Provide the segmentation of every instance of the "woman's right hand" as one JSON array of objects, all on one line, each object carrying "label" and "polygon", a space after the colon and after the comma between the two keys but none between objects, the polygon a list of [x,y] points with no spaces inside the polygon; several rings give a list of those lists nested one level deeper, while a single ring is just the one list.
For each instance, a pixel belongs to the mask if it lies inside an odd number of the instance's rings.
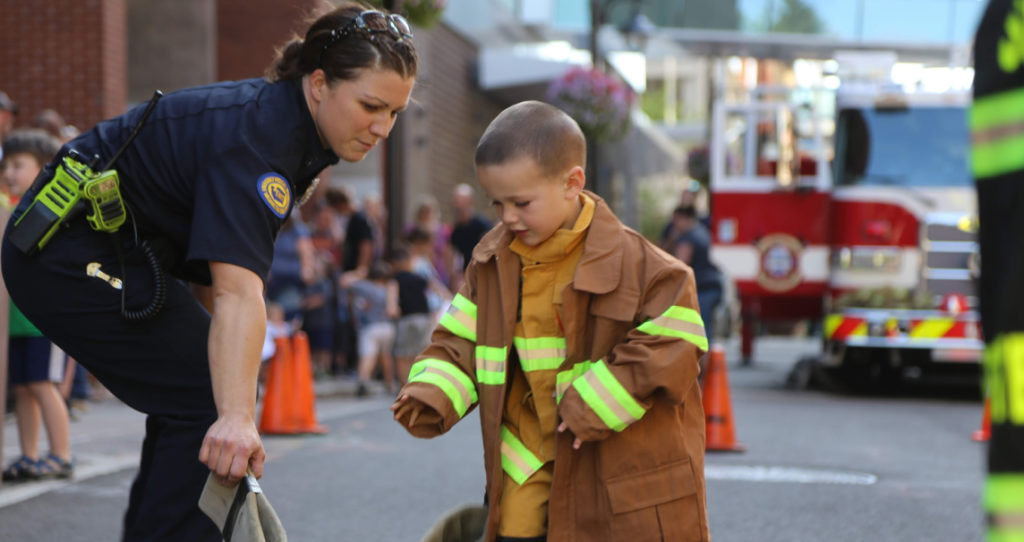
[{"label": "woman's right hand", "polygon": [[254,421],[250,416],[243,414],[222,414],[208,430],[202,444],[198,459],[207,466],[223,486],[232,486],[238,483],[246,474],[247,469],[251,469],[256,478],[261,478],[265,456],[265,451]]}]

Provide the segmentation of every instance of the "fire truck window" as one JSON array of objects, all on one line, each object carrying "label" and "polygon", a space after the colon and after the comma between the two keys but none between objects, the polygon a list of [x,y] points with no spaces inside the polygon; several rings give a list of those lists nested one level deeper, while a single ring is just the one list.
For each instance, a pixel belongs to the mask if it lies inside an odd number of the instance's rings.
[{"label": "fire truck window", "polygon": [[727,116],[725,135],[726,142],[725,165],[726,177],[742,177],[747,175],[745,162],[746,158],[747,134],[748,128],[744,113],[734,113]]},{"label": "fire truck window", "polygon": [[757,160],[756,175],[760,177],[775,177],[779,161],[782,155],[782,143],[779,138],[780,134],[775,112],[761,112],[758,119],[757,132]]},{"label": "fire truck window", "polygon": [[870,153],[868,128],[861,110],[845,110],[840,113],[839,122],[839,135],[837,139],[837,157],[842,167],[840,178],[840,184],[856,184],[864,175]]},{"label": "fire truck window", "polygon": [[868,108],[842,111],[840,115],[836,144],[837,176],[841,184],[854,184],[915,187],[969,186],[971,182],[967,152],[968,135],[962,107],[919,106],[896,108]]}]

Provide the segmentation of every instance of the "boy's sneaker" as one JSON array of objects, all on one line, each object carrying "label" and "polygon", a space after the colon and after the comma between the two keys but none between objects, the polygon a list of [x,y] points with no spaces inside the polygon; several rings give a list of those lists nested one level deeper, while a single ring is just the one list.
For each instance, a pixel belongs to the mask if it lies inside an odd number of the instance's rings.
[{"label": "boy's sneaker", "polygon": [[52,453],[40,460],[36,463],[37,473],[37,477],[40,479],[58,478],[63,479],[70,478],[74,472],[74,464],[70,461],[65,461]]},{"label": "boy's sneaker", "polygon": [[39,479],[38,461],[31,459],[23,455],[2,471],[2,480],[6,482],[18,482]]}]

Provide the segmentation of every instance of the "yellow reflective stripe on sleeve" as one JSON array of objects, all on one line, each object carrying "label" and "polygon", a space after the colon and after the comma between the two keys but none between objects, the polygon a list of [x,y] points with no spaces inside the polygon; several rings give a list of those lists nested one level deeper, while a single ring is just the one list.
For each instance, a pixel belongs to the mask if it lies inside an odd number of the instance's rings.
[{"label": "yellow reflective stripe on sleeve", "polygon": [[1024,542],[1024,529],[1015,529],[1011,531],[999,529],[995,527],[990,527],[986,535],[986,542]]},{"label": "yellow reflective stripe on sleeve", "polygon": [[706,351],[709,348],[702,319],[698,311],[683,306],[672,306],[661,315],[638,326],[638,330],[651,335],[660,335],[683,339]]},{"label": "yellow reflective stripe on sleeve", "polygon": [[1024,475],[1015,473],[1011,474],[989,474],[986,481],[983,499],[984,509],[989,519],[988,523],[987,542],[1024,542]]},{"label": "yellow reflective stripe on sleeve", "polygon": [[970,162],[973,174],[976,178],[983,179],[1017,171],[1024,169],[1024,129],[1022,132],[994,141],[977,142],[972,145]]},{"label": "yellow reflective stripe on sleeve", "polygon": [[990,513],[1024,513],[1024,474],[996,474],[989,475],[985,485],[983,502],[985,510]]},{"label": "yellow reflective stripe on sleeve", "polygon": [[476,342],[477,306],[461,294],[457,294],[453,300],[447,312],[442,317],[439,323],[455,335],[472,342]]},{"label": "yellow reflective stripe on sleeve", "polygon": [[449,362],[437,359],[424,359],[414,364],[410,371],[409,383],[420,382],[434,385],[441,389],[451,401],[453,406],[460,418],[465,414],[469,407],[477,401],[477,395],[472,380],[455,365]]},{"label": "yellow reflective stripe on sleeve", "polygon": [[503,385],[505,381],[507,353],[507,349],[503,347],[498,347],[482,346],[478,345],[475,352],[476,356],[476,375],[478,383],[488,385]]},{"label": "yellow reflective stripe on sleeve", "polygon": [[981,133],[997,127],[1024,121],[1024,89],[1015,89],[974,99],[969,112],[968,123],[972,133]]},{"label": "yellow reflective stripe on sleeve", "polygon": [[592,365],[592,361],[585,361],[576,364],[569,370],[559,372],[556,376],[556,402],[560,402],[566,390],[571,386],[573,381],[588,371]]},{"label": "yellow reflective stripe on sleeve", "polygon": [[518,484],[522,485],[533,474],[542,467],[543,463],[504,425],[501,426],[501,460],[503,470]]},{"label": "yellow reflective stripe on sleeve", "polygon": [[975,99],[970,109],[968,121],[972,135],[971,156],[971,166],[975,177],[986,178],[1024,169],[1024,104],[1024,90],[1016,89]]},{"label": "yellow reflective stripe on sleeve", "polygon": [[582,376],[573,381],[573,385],[587,404],[609,428],[615,431],[621,431],[644,415],[645,410],[618,381],[610,371],[603,360],[599,360]]},{"label": "yellow reflective stripe on sleeve", "polygon": [[547,337],[531,338],[515,337],[513,340],[519,356],[520,364],[525,372],[556,369],[560,367],[566,356],[566,340],[561,337]]}]

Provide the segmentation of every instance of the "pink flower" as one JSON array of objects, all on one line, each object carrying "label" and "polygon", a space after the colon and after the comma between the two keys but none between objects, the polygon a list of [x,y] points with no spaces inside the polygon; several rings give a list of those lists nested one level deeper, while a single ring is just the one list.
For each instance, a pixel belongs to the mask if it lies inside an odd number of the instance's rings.
[{"label": "pink flower", "polygon": [[613,77],[599,70],[583,68],[573,68],[549,85],[547,96],[550,102],[564,110],[575,119],[585,133],[596,141],[614,141],[625,135],[628,130],[630,111],[635,101],[635,95],[631,89]]}]

